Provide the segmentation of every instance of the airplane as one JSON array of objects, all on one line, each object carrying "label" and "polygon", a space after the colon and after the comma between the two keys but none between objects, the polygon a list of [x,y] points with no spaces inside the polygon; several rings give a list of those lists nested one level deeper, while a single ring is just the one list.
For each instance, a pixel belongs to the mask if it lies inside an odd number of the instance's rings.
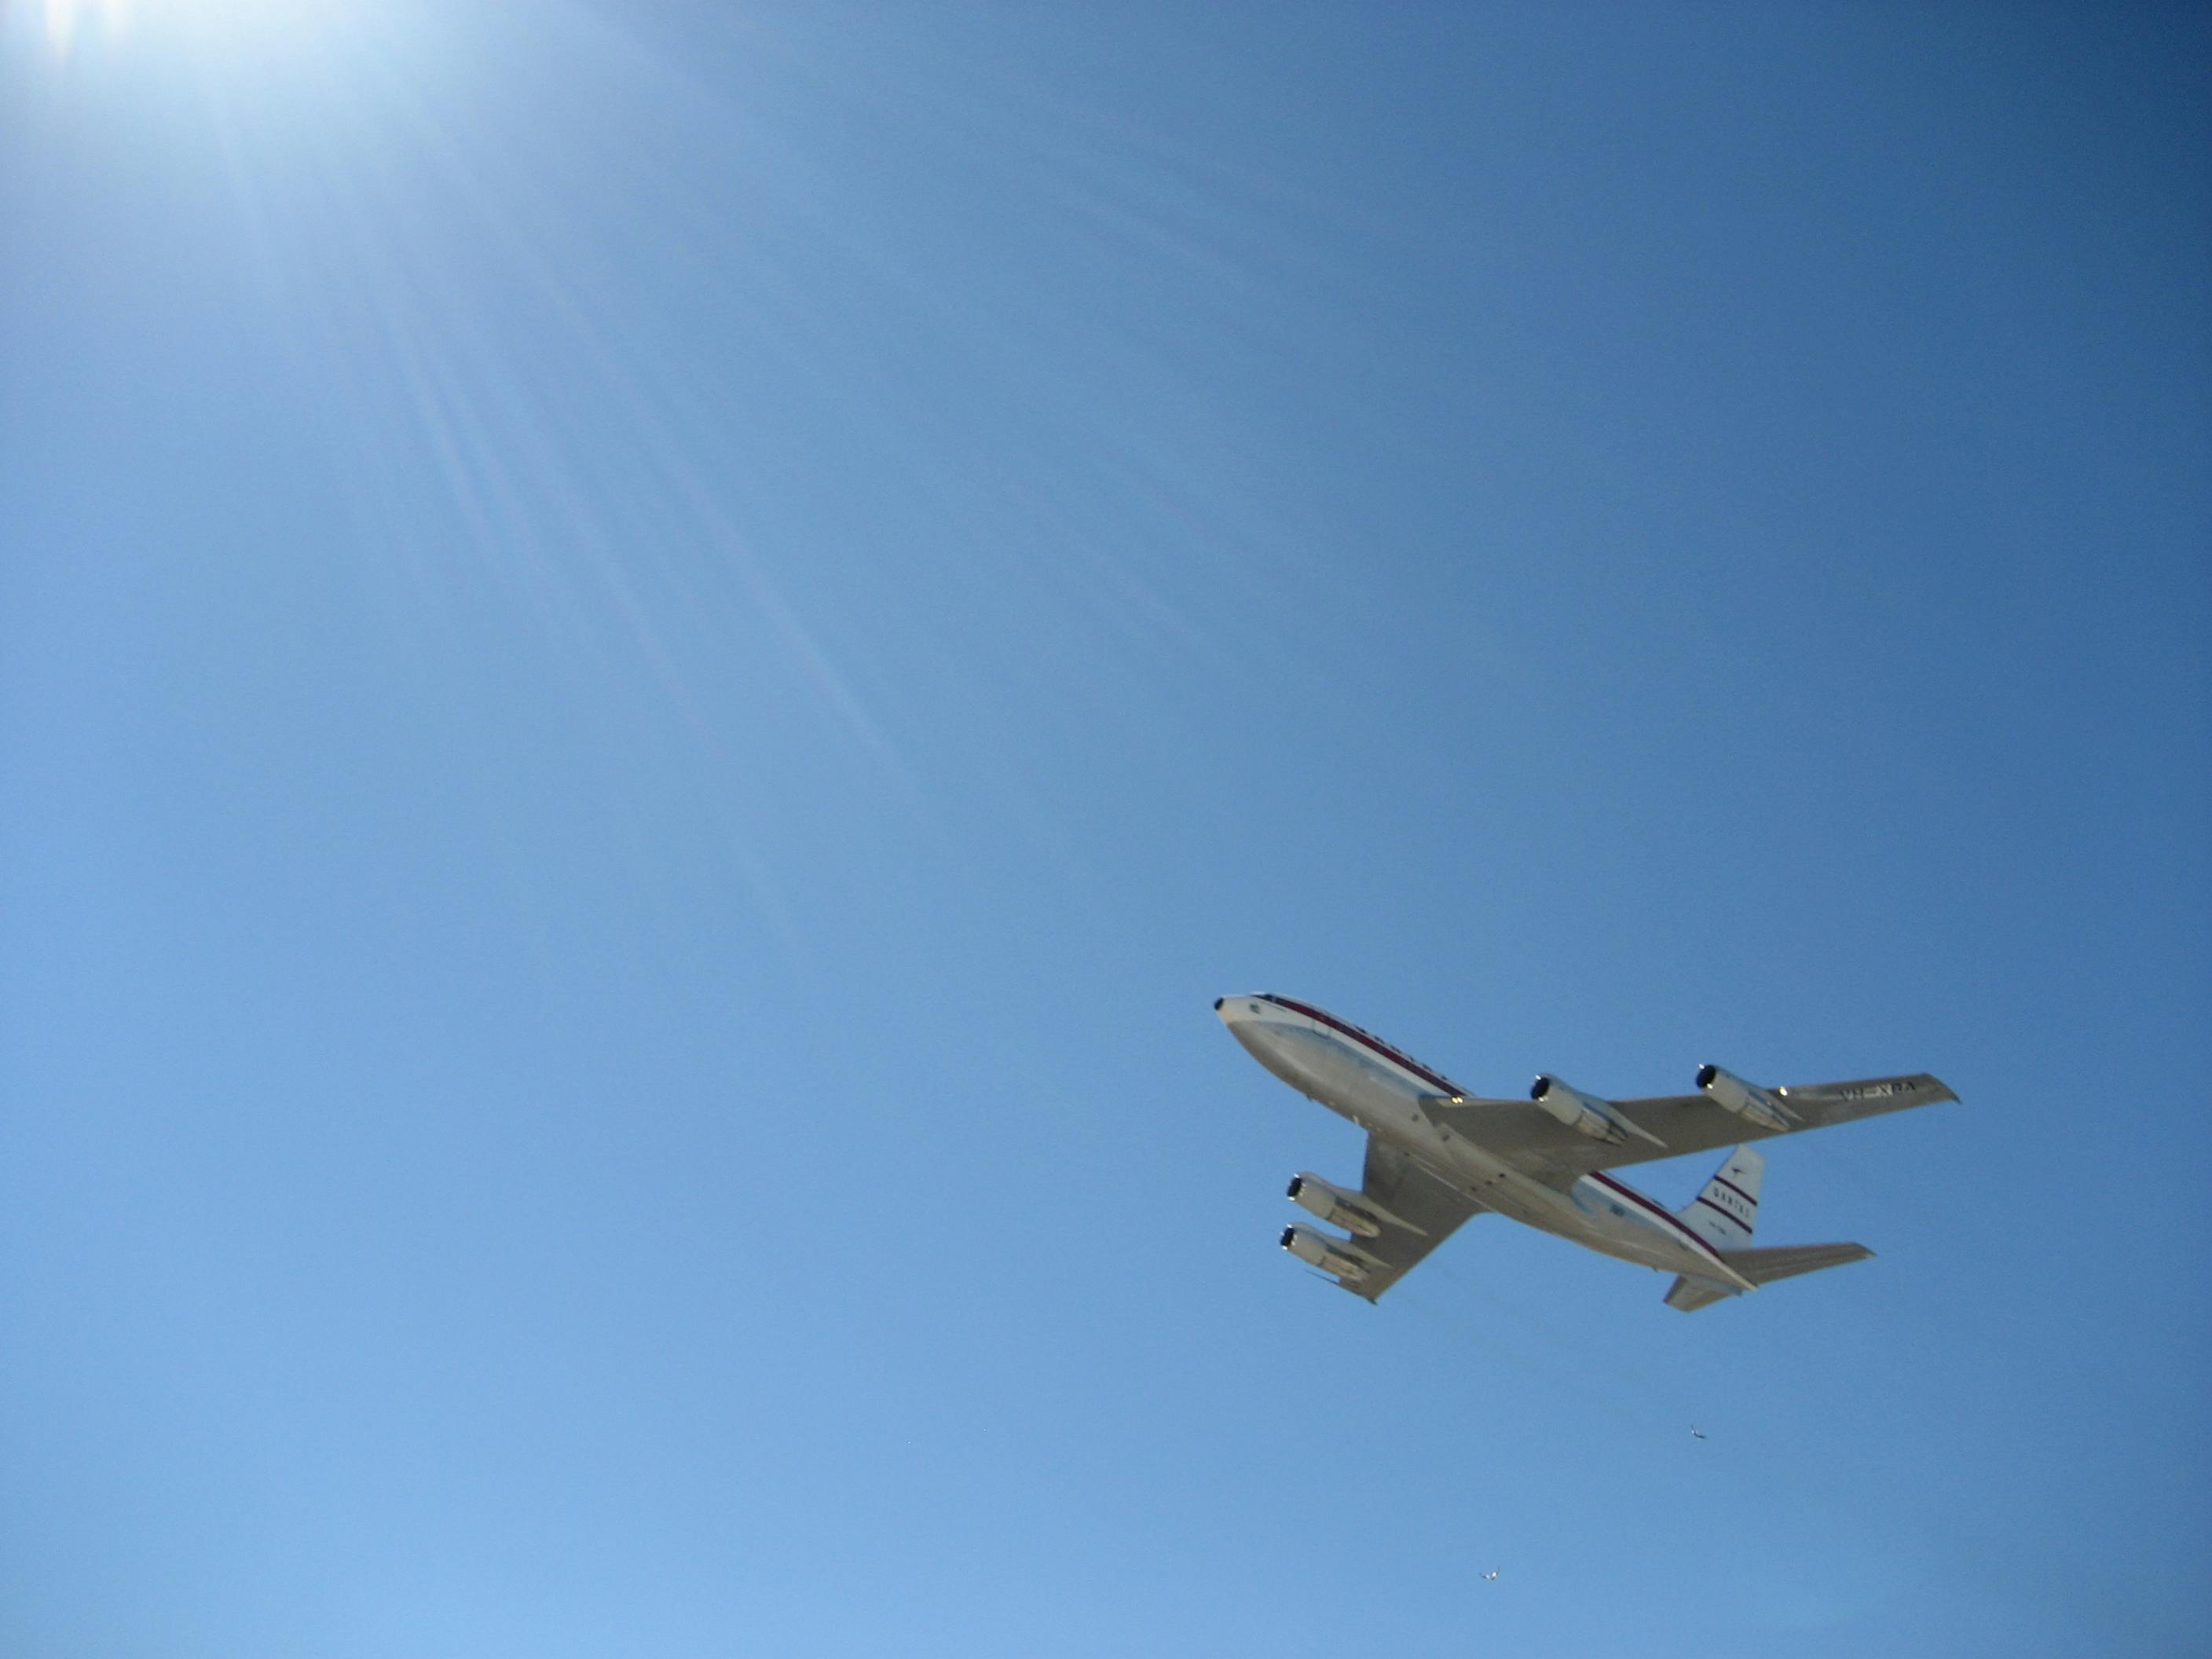
[{"label": "airplane", "polygon": [[[1663,1300],[1679,1311],[1695,1311],[1777,1280],[1864,1260],[1873,1253],[1857,1243],[1750,1249],[1765,1164],[1749,1142],[1957,1098],[1938,1079],[1922,1074],[1764,1089],[1709,1063],[1696,1072],[1697,1094],[1613,1102],[1585,1094],[1548,1075],[1537,1077],[1528,1100],[1483,1099],[1358,1027],[1310,1004],[1270,993],[1217,998],[1215,1013],[1245,1049],[1275,1077],[1368,1132],[1364,1180],[1356,1192],[1304,1172],[1291,1179],[1287,1196],[1323,1223],[1344,1229],[1348,1239],[1294,1224],[1280,1234],[1281,1248],[1371,1304],[1470,1217],[1490,1210],[1613,1257],[1676,1275]],[[1731,1145],[1734,1150],[1690,1205],[1674,1212],[1605,1173],[1626,1165]]]}]

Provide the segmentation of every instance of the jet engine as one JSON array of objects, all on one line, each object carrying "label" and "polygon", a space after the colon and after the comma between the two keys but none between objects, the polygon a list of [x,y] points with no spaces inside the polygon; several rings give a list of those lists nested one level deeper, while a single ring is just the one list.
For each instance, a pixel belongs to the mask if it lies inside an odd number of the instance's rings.
[{"label": "jet engine", "polygon": [[1539,1075],[1532,1085],[1529,1097],[1565,1126],[1591,1138],[1618,1145],[1630,1133],[1663,1147],[1663,1142],[1620,1115],[1608,1102],[1584,1095],[1549,1075]]},{"label": "jet engine", "polygon": [[1308,1172],[1292,1176],[1287,1189],[1287,1196],[1323,1222],[1340,1227],[1361,1237],[1374,1238],[1382,1231],[1382,1221],[1362,1205],[1358,1198]]},{"label": "jet engine", "polygon": [[1301,1261],[1350,1284],[1357,1285],[1367,1279],[1370,1258],[1344,1242],[1332,1239],[1300,1225],[1286,1226],[1280,1237],[1281,1247]]},{"label": "jet engine", "polygon": [[1724,1109],[1775,1133],[1787,1133],[1793,1126],[1793,1119],[1771,1093],[1709,1063],[1699,1067],[1695,1079],[1698,1088]]}]

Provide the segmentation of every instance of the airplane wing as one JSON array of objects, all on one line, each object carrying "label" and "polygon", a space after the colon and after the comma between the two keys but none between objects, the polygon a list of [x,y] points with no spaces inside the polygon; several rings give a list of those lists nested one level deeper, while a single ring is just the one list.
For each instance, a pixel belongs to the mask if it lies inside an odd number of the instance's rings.
[{"label": "airplane wing", "polygon": [[1344,1286],[1372,1303],[1483,1206],[1430,1173],[1407,1155],[1370,1133],[1362,1193],[1394,1216],[1421,1230],[1419,1233],[1387,1224],[1379,1237],[1351,1241],[1360,1251],[1380,1264],[1362,1283]]},{"label": "airplane wing", "polygon": [[1592,1139],[1564,1125],[1533,1100],[1470,1100],[1456,1103],[1432,1097],[1423,1106],[1440,1124],[1536,1177],[1564,1185],[1585,1174],[1847,1122],[1856,1119],[1958,1098],[1941,1080],[1925,1073],[1780,1088],[1773,1094],[1797,1121],[1795,1129],[1778,1132],[1729,1111],[1702,1093],[1606,1103],[1659,1144],[1631,1137],[1620,1145]]}]

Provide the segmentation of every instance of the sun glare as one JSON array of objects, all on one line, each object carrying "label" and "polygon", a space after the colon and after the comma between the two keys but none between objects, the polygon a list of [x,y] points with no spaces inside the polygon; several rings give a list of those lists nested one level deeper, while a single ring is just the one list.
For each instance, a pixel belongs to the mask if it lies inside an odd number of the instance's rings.
[{"label": "sun glare", "polygon": [[81,30],[96,23],[104,33],[112,38],[124,33],[130,13],[127,0],[41,0],[38,10],[42,21],[44,37],[50,49],[58,56],[64,56],[73,48]]},{"label": "sun glare", "polygon": [[111,42],[180,33],[207,44],[270,46],[311,38],[351,8],[349,0],[33,0],[27,11],[52,55],[61,58],[94,41]]}]

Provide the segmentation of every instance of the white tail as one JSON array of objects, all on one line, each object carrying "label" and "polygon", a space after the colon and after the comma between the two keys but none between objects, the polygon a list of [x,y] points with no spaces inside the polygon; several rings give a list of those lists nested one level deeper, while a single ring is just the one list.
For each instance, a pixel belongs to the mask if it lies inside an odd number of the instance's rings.
[{"label": "white tail", "polygon": [[1754,1229],[1764,1170],[1764,1157],[1748,1146],[1738,1146],[1693,1201],[1677,1213],[1681,1223],[1715,1249],[1723,1252],[1741,1249],[1750,1243]]}]

